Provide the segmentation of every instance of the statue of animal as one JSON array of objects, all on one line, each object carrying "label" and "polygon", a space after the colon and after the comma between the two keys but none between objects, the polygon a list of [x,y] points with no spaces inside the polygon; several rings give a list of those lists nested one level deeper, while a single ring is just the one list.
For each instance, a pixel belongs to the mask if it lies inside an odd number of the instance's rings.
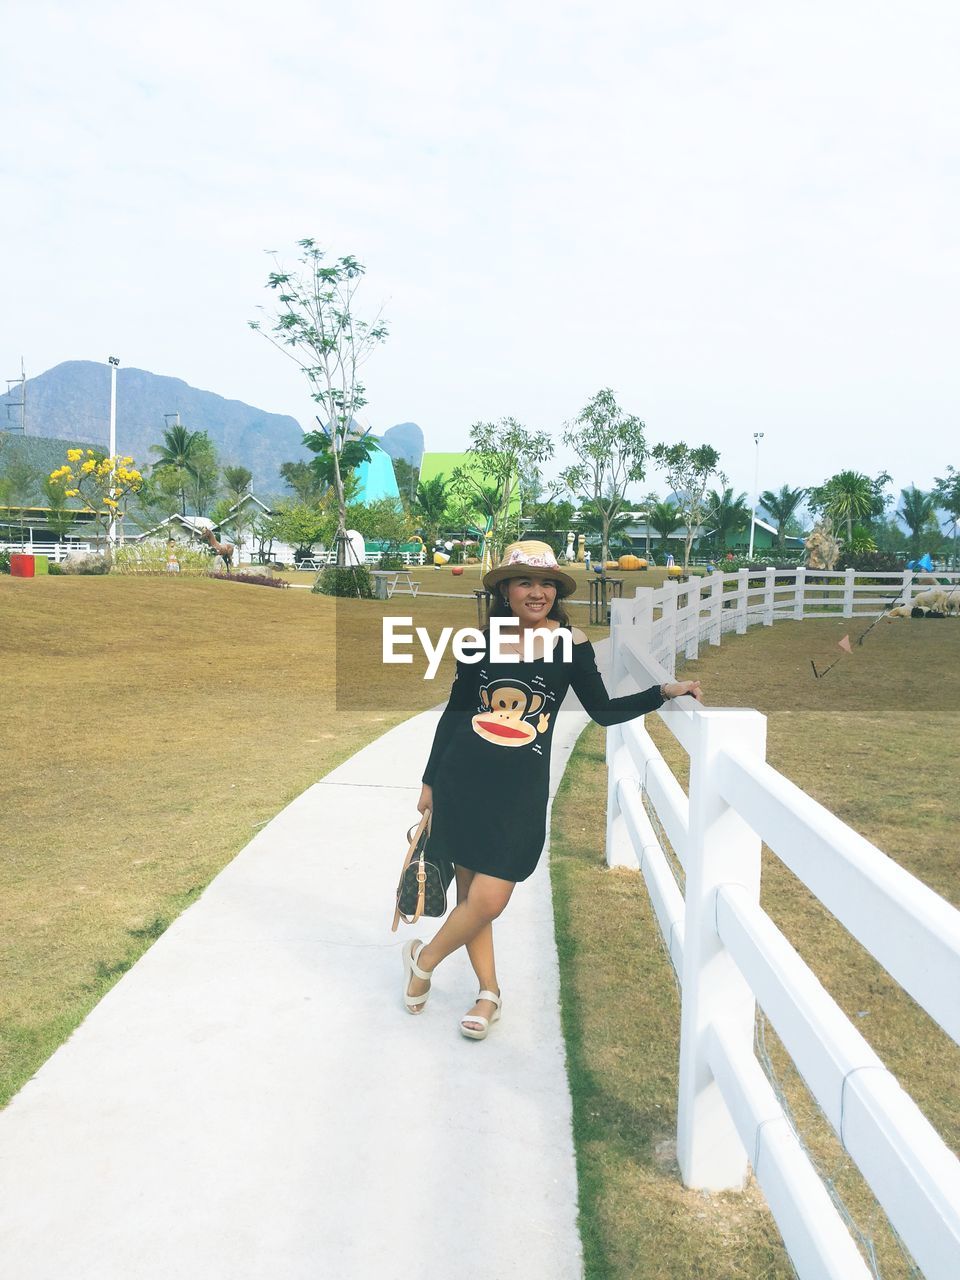
[{"label": "statue of animal", "polygon": [[222,558],[226,569],[229,574],[235,550],[234,544],[227,542],[219,542],[215,537],[211,529],[204,529],[201,533],[202,539],[207,542],[215,554]]}]

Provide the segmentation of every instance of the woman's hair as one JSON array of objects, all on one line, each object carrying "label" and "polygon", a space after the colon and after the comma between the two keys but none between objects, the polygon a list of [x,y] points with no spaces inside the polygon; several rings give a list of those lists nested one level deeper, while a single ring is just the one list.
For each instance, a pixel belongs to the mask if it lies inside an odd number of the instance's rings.
[{"label": "woman's hair", "polygon": [[[492,592],[492,598],[489,609],[488,617],[504,617],[513,616],[512,611],[504,593],[508,588],[508,584],[511,579],[506,579],[495,586]],[[561,626],[569,628],[573,625],[565,609],[559,591],[559,584],[554,582],[557,592],[554,602],[547,616],[550,619],[558,621]],[[545,580],[553,581],[546,577]]]}]

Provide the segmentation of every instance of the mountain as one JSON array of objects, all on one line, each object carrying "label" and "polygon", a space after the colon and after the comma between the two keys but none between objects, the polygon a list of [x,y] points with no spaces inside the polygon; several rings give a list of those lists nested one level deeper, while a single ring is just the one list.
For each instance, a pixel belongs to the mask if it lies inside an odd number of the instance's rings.
[{"label": "mountain", "polygon": [[380,447],[393,458],[401,458],[415,467],[419,467],[424,451],[424,440],[422,431],[416,423],[406,422],[390,427],[380,438]]},{"label": "mountain", "polygon": [[[133,456],[137,465],[145,469],[155,458],[149,447],[162,441],[163,429],[175,420],[167,416],[179,412],[182,424],[192,430],[205,430],[215,445],[222,463],[246,465],[253,473],[253,489],[267,495],[286,491],[278,470],[283,461],[307,459],[313,456],[302,444],[302,428],[293,417],[271,413],[191,386],[180,379],[158,375],[140,369],[120,367],[117,376],[117,452]],[[26,435],[109,446],[110,373],[106,365],[88,361],[67,361],[26,382]],[[19,386],[0,399],[0,428],[19,422],[19,410],[5,408],[19,399]]]},{"label": "mountain", "polygon": [[[216,448],[222,465],[246,465],[253,473],[253,490],[262,497],[291,493],[278,473],[282,462],[312,459],[315,455],[302,445],[303,430],[295,418],[270,412],[193,387],[182,380],[122,366],[117,371],[117,452],[131,456],[142,470],[156,459],[149,447],[162,441],[164,429],[175,421],[176,412],[187,429],[206,431]],[[20,387],[0,396],[0,430],[9,430],[8,445],[21,441],[20,454],[43,455],[43,468],[51,456],[56,466],[65,459],[43,442],[63,441],[63,448],[78,443],[109,447],[110,371],[105,364],[87,361],[67,361],[26,382],[26,439],[18,434]],[[392,457],[403,457],[418,466],[423,450],[423,435],[417,424],[407,422],[388,428],[381,440],[381,448]]]}]

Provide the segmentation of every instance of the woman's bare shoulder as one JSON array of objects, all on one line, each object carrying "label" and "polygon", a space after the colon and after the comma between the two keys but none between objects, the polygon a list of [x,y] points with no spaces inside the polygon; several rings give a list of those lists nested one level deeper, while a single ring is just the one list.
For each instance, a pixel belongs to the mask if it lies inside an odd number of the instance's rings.
[{"label": "woman's bare shoulder", "polygon": [[572,636],[572,640],[575,645],[586,643],[589,639],[582,630],[576,627],[572,627],[571,630]]}]

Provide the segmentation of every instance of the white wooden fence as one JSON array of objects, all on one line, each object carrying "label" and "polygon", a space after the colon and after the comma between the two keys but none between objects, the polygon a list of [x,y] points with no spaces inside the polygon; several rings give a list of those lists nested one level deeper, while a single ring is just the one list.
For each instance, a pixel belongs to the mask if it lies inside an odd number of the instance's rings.
[{"label": "white wooden fence", "polygon": [[53,562],[58,563],[65,559],[70,552],[88,552],[95,549],[95,544],[88,541],[50,542],[35,542],[27,540],[21,542],[0,542],[0,551],[6,551],[36,555],[45,555]]},{"label": "white wooden fence", "polygon": [[[682,652],[686,658],[696,658],[701,643],[719,644],[723,634],[731,630],[742,635],[751,624],[772,625],[775,620],[831,616],[871,616],[902,601],[906,603],[930,588],[930,575],[904,572],[865,574],[854,569],[837,572],[804,569],[778,570],[770,568],[761,571],[744,569],[732,574],[717,573],[683,583],[665,582],[661,590],[638,591],[635,610],[649,610],[651,654],[673,673],[676,655]],[[950,597],[960,608],[960,573],[937,573]]]},{"label": "white wooden fence", "polygon": [[[765,762],[766,718],[754,710],[707,708],[686,697],[666,704],[658,714],[690,757],[689,795],[685,793],[640,719],[608,730],[607,862],[640,870],[681,987],[678,1158],[685,1185],[710,1190],[740,1188],[751,1164],[801,1279],[867,1280],[871,1273],[801,1144],[754,1053],[754,1023],[758,1001],[835,1132],[927,1280],[960,1278],[960,1163],[759,904],[762,840],[954,1041],[960,1042],[960,913]],[[817,615],[823,584],[801,569],[783,592],[771,573],[728,576],[734,607],[724,611],[723,578],[636,592],[636,599],[613,601],[611,689],[619,694],[672,679],[677,651],[695,656],[699,642],[719,643],[723,632],[757,622]],[[892,594],[844,575],[836,598],[845,616],[878,611]],[[650,818],[648,804],[685,872],[683,894]],[[914,582],[896,574],[895,586],[916,595]]]}]

